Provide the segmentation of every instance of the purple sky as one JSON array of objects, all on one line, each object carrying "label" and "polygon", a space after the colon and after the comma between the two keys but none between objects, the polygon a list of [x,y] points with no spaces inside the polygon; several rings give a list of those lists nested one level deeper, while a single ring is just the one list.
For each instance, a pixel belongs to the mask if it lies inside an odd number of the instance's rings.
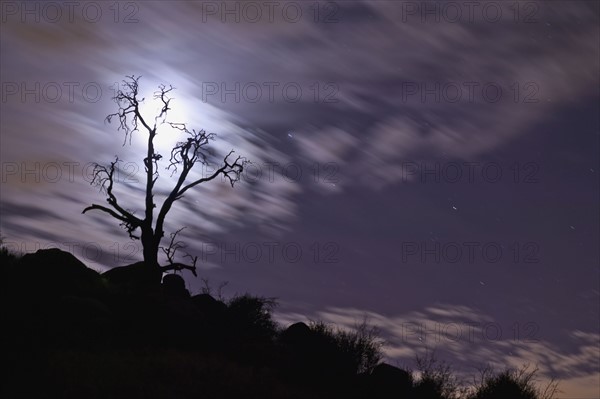
[{"label": "purple sky", "polygon": [[[142,259],[140,249],[116,223],[98,214],[80,214],[85,206],[105,199],[88,181],[90,162],[109,163],[117,154],[123,161],[118,192],[123,203],[141,213],[143,131],[123,147],[123,134],[103,119],[116,108],[110,97],[125,75],[138,74],[149,116],[156,107],[150,100],[159,83],[174,85],[171,119],[218,134],[213,146],[217,156],[233,149],[254,163],[233,190],[223,181],[214,181],[190,192],[171,212],[166,233],[188,225],[182,234],[191,252],[201,257],[200,274],[215,287],[226,280],[225,296],[246,292],[279,298],[278,318],[284,323],[317,318],[350,328],[365,316],[382,330],[389,362],[412,366],[415,354],[434,349],[468,376],[486,362],[499,367],[538,363],[543,378],[561,378],[562,397],[599,397],[599,128],[599,5],[589,1],[514,2],[479,2],[473,9],[464,2],[303,2],[123,2],[27,3],[2,1],[0,77],[2,81],[0,231],[8,247],[26,252],[50,246],[68,250],[98,271]],[[177,137],[165,126],[156,139],[164,157]],[[159,182],[158,199],[175,181],[164,171]],[[201,280],[185,275],[192,294],[201,291]]]}]

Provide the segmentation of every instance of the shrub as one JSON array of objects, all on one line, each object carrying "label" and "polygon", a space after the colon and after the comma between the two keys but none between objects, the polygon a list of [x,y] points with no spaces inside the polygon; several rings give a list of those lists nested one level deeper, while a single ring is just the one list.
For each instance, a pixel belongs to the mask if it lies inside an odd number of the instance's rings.
[{"label": "shrub", "polygon": [[530,369],[528,365],[524,365],[519,369],[507,369],[498,374],[494,374],[491,368],[486,368],[481,371],[481,377],[480,381],[475,387],[475,392],[470,395],[468,399],[502,399],[506,398],[517,399],[552,399],[558,391],[557,387],[558,383],[553,380],[547,384],[545,388],[538,388],[535,384],[535,378],[538,368]]},{"label": "shrub", "polygon": [[426,353],[423,357],[417,356],[416,360],[417,366],[421,376],[414,386],[416,397],[424,399],[457,399],[463,397],[466,392],[466,388],[461,387],[461,382],[453,373],[450,365],[443,361],[438,361],[433,353]]},{"label": "shrub", "polygon": [[349,331],[333,328],[321,321],[310,323],[310,328],[316,335],[321,337],[321,341],[330,346],[329,351],[332,357],[337,357],[338,363],[348,370],[350,374],[366,373],[370,373],[382,358],[381,347],[384,345],[378,336],[378,332],[375,327],[370,326],[364,321],[356,326],[354,331]]},{"label": "shrub", "polygon": [[230,299],[228,303],[228,310],[231,332],[239,331],[243,332],[245,340],[249,341],[268,342],[272,341],[277,333],[277,325],[272,318],[272,311],[277,305],[275,298],[269,298],[253,296],[246,294]]},{"label": "shrub", "polygon": [[0,266],[2,271],[5,272],[8,270],[19,260],[20,256],[10,252],[8,248],[4,246],[3,241],[3,237],[0,236]]}]

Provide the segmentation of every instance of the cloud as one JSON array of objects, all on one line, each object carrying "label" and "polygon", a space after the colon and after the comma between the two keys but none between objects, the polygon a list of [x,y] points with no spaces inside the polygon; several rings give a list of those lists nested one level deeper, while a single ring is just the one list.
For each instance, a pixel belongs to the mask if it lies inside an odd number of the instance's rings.
[{"label": "cloud", "polygon": [[[132,150],[111,145],[103,117],[113,110],[109,97],[124,74],[143,74],[143,89],[150,94],[159,82],[174,84],[178,103],[187,109],[188,123],[222,134],[215,147],[222,152],[232,147],[254,161],[277,160],[287,163],[299,160],[309,164],[335,163],[341,174],[339,183],[312,185],[324,193],[335,194],[350,186],[364,186],[376,189],[403,181],[406,171],[403,161],[439,157],[472,160],[523,135],[556,108],[590,94],[597,83],[597,49],[592,39],[598,32],[597,18],[585,4],[566,8],[559,2],[545,4],[536,24],[488,23],[478,14],[473,23],[421,23],[419,18],[403,19],[401,4],[390,2],[357,2],[340,4],[335,24],[315,23],[310,7],[303,7],[304,17],[292,24],[276,11],[274,20],[263,18],[254,24],[243,17],[239,23],[221,23],[223,15],[213,12],[200,3],[166,9],[157,3],[140,3],[134,24],[115,23],[110,17],[93,24],[80,19],[51,24],[38,24],[24,36],[20,34],[26,25],[11,19],[6,25],[5,47],[12,69],[5,79],[30,82],[40,76],[57,81],[98,82],[104,91],[99,103],[85,103],[77,90],[75,102],[39,103],[33,118],[10,118],[2,126],[27,133],[6,139],[10,148],[25,148],[12,155],[2,151],[3,158],[38,157],[40,149],[81,159],[112,157],[117,151],[135,159]],[[210,189],[204,193],[215,200],[213,208],[221,219],[260,222],[266,221],[280,229],[292,220],[303,185],[281,183],[252,185],[252,190],[238,190],[241,197],[251,196],[248,210],[216,198],[222,189]],[[304,94],[299,102],[286,101],[278,91],[273,101],[237,101],[203,100],[205,82],[233,84],[276,82],[280,87],[290,82],[300,85]],[[51,76],[37,63],[28,61],[22,45],[31,53],[47,47],[49,39],[70,71],[59,69]],[[453,91],[439,89],[432,95],[410,94],[416,84],[430,89],[437,84],[455,84],[462,92],[461,100],[453,104],[447,98]],[[503,97],[497,102],[487,101],[481,88],[490,82],[502,88]],[[293,148],[272,138],[290,130],[298,131]],[[10,115],[23,115],[23,109],[32,105],[18,103],[13,97],[6,105]],[[33,138],[44,145],[27,150],[23,142]],[[473,102],[465,84],[476,82]],[[40,119],[53,133],[38,131]],[[566,21],[577,21],[577,28],[565,28]],[[530,94],[538,103],[522,102]],[[266,135],[256,133],[260,127],[270,129]],[[324,98],[333,94],[334,103],[324,102]],[[325,89],[331,83],[336,89]]]},{"label": "cloud", "polygon": [[377,312],[354,308],[328,307],[308,315],[301,312],[281,312],[276,315],[277,320],[285,326],[297,321],[318,320],[333,324],[344,329],[351,330],[365,320],[380,331],[380,335],[385,341],[384,352],[387,362],[412,367],[416,356],[423,356],[434,351],[438,359],[450,362],[459,376],[467,381],[478,373],[478,369],[488,365],[497,370],[507,368],[519,368],[525,364],[539,367],[540,384],[555,378],[560,381],[559,388],[571,397],[592,398],[598,396],[598,365],[600,336],[597,332],[565,331],[561,336],[570,342],[569,349],[555,343],[545,340],[531,329],[535,325],[504,325],[492,317],[468,306],[439,304],[399,315],[385,315]]},{"label": "cloud", "polygon": [[[581,4],[566,11],[561,2],[543,4],[545,20],[541,19],[535,24],[490,24],[479,18],[473,24],[447,23],[422,24],[419,19],[404,22],[400,17],[401,5],[390,2],[377,2],[369,6],[378,17],[376,24],[368,25],[365,30],[337,28],[332,35],[322,38],[317,50],[319,56],[311,58],[315,68],[327,75],[326,69],[337,67],[335,76],[344,93],[340,101],[354,112],[348,117],[355,121],[367,121],[353,128],[346,128],[347,136],[359,138],[357,149],[341,166],[346,173],[342,186],[357,185],[378,188],[403,181],[405,174],[402,162],[440,158],[474,161],[487,153],[516,139],[547,119],[554,109],[594,94],[598,81],[597,43],[590,39],[598,36],[597,18],[592,17],[587,6]],[[334,134],[330,126],[313,129],[309,139],[299,141],[301,152],[315,161],[322,160],[323,151],[317,153],[313,148],[331,148]],[[568,20],[576,20],[579,28],[567,30],[564,26]],[[333,54],[338,58],[337,62],[318,63]],[[353,51],[343,51],[339,43],[351,43]]]}]

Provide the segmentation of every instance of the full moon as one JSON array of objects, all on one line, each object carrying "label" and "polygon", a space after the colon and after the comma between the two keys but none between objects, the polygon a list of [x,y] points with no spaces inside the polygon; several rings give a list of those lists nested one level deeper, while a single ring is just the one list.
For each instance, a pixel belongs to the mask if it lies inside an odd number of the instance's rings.
[{"label": "full moon", "polygon": [[[166,116],[156,119],[157,133],[153,141],[156,152],[162,155],[164,160],[169,158],[172,149],[177,143],[185,138],[185,133],[170,126],[167,122],[174,123],[185,123],[190,130],[194,128],[191,108],[186,102],[183,94],[175,89],[170,93],[171,99]],[[148,124],[152,126],[163,105],[159,99],[154,99],[153,94],[146,96],[146,100],[141,107],[141,112]],[[147,134],[138,134],[133,136],[135,137],[136,145],[142,147],[144,152],[147,150]],[[140,132],[144,132],[145,129],[140,129]]]}]

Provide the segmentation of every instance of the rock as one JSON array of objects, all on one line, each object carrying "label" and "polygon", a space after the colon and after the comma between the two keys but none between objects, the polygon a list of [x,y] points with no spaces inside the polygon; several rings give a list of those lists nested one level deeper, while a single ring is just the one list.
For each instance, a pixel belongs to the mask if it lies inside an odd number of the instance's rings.
[{"label": "rock", "polygon": [[[3,324],[9,326],[8,333],[14,339],[10,342],[31,346],[56,342],[54,338],[61,337],[61,331],[70,331],[74,325],[83,326],[88,332],[101,331],[92,325],[97,322],[102,323],[109,318],[106,313],[107,309],[104,302],[109,294],[99,273],[89,268],[70,253],[55,248],[42,250],[23,256],[6,276],[6,297],[8,301],[2,305]],[[85,338],[88,334],[80,333],[79,337]],[[94,341],[91,337],[88,342]]]},{"label": "rock", "polygon": [[143,261],[128,265],[114,268],[103,273],[102,276],[108,280],[113,285],[117,286],[126,291],[132,293],[152,291],[159,289],[162,275],[162,271],[157,268],[148,267]]},{"label": "rock", "polygon": [[225,311],[228,307],[224,303],[214,298],[208,294],[197,294],[192,297],[192,300],[199,310],[206,313],[219,312]]},{"label": "rock", "polygon": [[329,358],[329,354],[327,350],[320,352],[324,348],[323,341],[308,325],[302,322],[298,322],[291,325],[280,334],[280,342],[282,345],[282,354],[284,358],[284,371],[288,378],[297,381],[309,381],[314,382],[322,379],[326,379],[328,374],[325,369],[329,367],[328,359],[323,360],[323,357]]},{"label": "rock", "polygon": [[170,297],[188,297],[190,296],[189,292],[186,288],[184,279],[180,275],[172,274],[168,274],[163,277],[162,287],[164,294]]},{"label": "rock", "polygon": [[223,348],[228,340],[230,332],[227,327],[227,305],[208,294],[199,294],[191,297],[191,301],[198,313],[197,319],[198,327],[198,332],[197,337],[201,346],[213,350],[217,348]]},{"label": "rock", "polygon": [[224,314],[227,309],[227,305],[208,294],[200,294],[194,295],[191,299],[194,304],[201,313],[209,317],[212,316],[219,316]]},{"label": "rock", "polygon": [[314,337],[314,335],[309,326],[303,322],[298,322],[289,326],[286,330],[281,333],[280,338],[282,343],[289,346],[300,347],[311,345]]},{"label": "rock", "polygon": [[376,366],[369,377],[369,390],[375,393],[375,397],[386,398],[390,398],[403,397],[411,392],[413,384],[413,379],[411,374],[404,370],[386,363],[381,363]]},{"label": "rock", "polygon": [[104,287],[99,273],[89,268],[72,254],[56,248],[39,250],[32,254],[25,254],[18,263],[9,279],[13,289],[17,287],[36,296],[49,296],[54,297],[67,295],[84,296],[97,296],[101,294]]}]

